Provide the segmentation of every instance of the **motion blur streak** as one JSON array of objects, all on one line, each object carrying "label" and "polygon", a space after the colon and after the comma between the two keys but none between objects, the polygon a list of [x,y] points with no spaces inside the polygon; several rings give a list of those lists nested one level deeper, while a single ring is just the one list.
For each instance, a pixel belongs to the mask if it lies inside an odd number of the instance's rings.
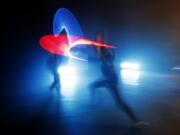
[{"label": "motion blur streak", "polygon": [[83,37],[83,32],[79,23],[75,16],[73,15],[74,14],[67,9],[65,8],[60,8],[60,10],[59,8],[55,14],[53,22],[53,33],[55,36],[59,36],[63,30],[65,30],[67,34],[69,43],[70,47],[71,46],[73,42],[71,38],[71,36]]},{"label": "motion blur streak", "polygon": [[52,53],[56,53],[57,54],[66,56],[77,59],[81,60],[85,60],[86,59],[82,59],[74,56],[70,54],[70,49],[73,47],[80,45],[87,45],[102,46],[110,48],[117,48],[114,46],[109,45],[101,43],[100,43],[83,38],[74,36],[70,36],[72,44],[70,45],[69,45],[67,36],[65,35],[57,35],[59,36],[51,35],[45,35],[47,36],[43,36],[40,40],[39,42],[41,46],[41,47],[48,51]]}]

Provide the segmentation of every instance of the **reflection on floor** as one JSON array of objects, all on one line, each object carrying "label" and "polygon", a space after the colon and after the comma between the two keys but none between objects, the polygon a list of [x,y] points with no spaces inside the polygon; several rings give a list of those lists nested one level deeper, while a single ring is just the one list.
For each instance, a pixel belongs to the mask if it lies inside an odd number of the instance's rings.
[{"label": "reflection on floor", "polygon": [[[157,75],[151,75],[140,72],[121,71],[121,74],[126,76],[122,77],[124,84],[123,84],[121,93],[124,97],[125,101],[132,107],[135,112],[141,119],[150,123],[149,127],[141,131],[136,130],[131,126],[133,125],[125,113],[117,108],[111,95],[107,89],[98,89],[96,94],[93,100],[90,96],[88,86],[96,78],[95,74],[98,76],[98,73],[83,74],[88,69],[78,69],[78,67],[66,72],[63,68],[63,74],[61,74],[62,82],[61,96],[54,91],[50,91],[47,85],[42,86],[34,86],[31,84],[24,90],[22,86],[21,89],[17,94],[13,93],[7,103],[3,105],[1,111],[2,123],[7,134],[13,132],[18,134],[59,135],[113,135],[132,135],[136,134],[147,135],[163,135],[167,134],[178,135],[180,134],[180,110],[179,106],[180,102],[180,86],[179,82],[180,78]],[[16,88],[9,87],[10,90],[16,90]]]}]

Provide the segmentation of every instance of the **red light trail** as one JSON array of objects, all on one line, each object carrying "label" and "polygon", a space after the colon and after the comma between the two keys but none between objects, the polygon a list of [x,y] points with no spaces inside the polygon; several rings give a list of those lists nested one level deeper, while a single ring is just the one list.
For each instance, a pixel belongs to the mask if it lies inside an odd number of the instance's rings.
[{"label": "red light trail", "polygon": [[60,35],[56,36],[52,34],[51,35],[47,35],[42,37],[39,42],[41,47],[47,51],[60,55],[61,55],[73,58],[81,60],[85,60],[86,61],[85,59],[82,59],[71,55],[70,52],[71,48],[72,48],[79,45],[85,45],[102,47],[115,48],[117,48],[114,46],[105,44],[96,42],[95,41],[91,41],[91,40],[79,37],[74,36],[70,36],[68,37],[72,39],[71,40],[72,44],[70,46],[69,44],[67,35]]},{"label": "red light trail", "polygon": [[[47,51],[60,55],[66,56],[68,57],[86,61],[85,59],[73,56],[70,52],[71,48],[81,45],[86,46],[95,46],[102,47],[115,48],[117,47],[113,46],[89,40],[90,39],[83,38],[83,32],[80,25],[77,20],[76,18],[68,9],[64,8],[59,8],[55,14],[53,22],[53,34],[43,36],[39,41],[41,47]],[[64,30],[65,30],[67,35],[59,34]]]}]

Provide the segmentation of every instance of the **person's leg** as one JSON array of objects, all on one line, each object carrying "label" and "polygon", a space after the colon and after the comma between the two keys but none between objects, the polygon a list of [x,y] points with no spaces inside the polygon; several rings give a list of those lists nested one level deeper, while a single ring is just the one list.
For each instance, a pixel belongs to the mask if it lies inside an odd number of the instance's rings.
[{"label": "person's leg", "polygon": [[106,80],[98,80],[96,81],[89,86],[91,97],[95,97],[94,96],[96,92],[97,87],[98,88],[105,87],[107,82]]},{"label": "person's leg", "polygon": [[60,89],[60,76],[56,70],[53,70],[53,74],[54,80],[52,86],[52,88],[56,88],[59,87]]},{"label": "person's leg", "polygon": [[56,88],[56,90],[59,94],[61,86],[60,81],[60,76],[57,71],[56,73],[55,71],[54,76],[54,88]]},{"label": "person's leg", "polygon": [[112,95],[113,95],[116,102],[119,108],[122,108],[127,114],[133,122],[135,127],[138,128],[143,128],[149,126],[149,123],[147,122],[141,121],[135,114],[132,109],[128,106],[123,98],[122,99],[120,92],[119,94],[119,90],[118,87],[112,87]]},{"label": "person's leg", "polygon": [[132,110],[126,103],[121,96],[118,90],[119,90],[118,87],[114,86],[110,86],[110,89],[113,96],[117,105],[120,109],[123,109],[134,123],[138,122],[139,121],[135,114]]}]

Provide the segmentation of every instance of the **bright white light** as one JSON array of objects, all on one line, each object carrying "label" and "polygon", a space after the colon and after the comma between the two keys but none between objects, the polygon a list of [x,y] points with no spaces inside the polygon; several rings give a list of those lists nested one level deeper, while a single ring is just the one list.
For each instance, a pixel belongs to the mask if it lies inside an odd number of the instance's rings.
[{"label": "bright white light", "polygon": [[122,69],[124,70],[121,70],[122,77],[125,78],[131,78],[138,79],[139,77],[139,73],[140,75],[139,71],[130,70],[126,69]]},{"label": "bright white light", "polygon": [[140,71],[136,70],[122,69],[121,71],[122,81],[126,84],[134,85],[138,85],[139,81]]},{"label": "bright white light", "polygon": [[78,78],[76,71],[75,66],[74,66],[70,64],[67,64],[69,65],[59,67],[58,70],[59,75],[60,73],[60,78],[61,82],[60,82],[62,87],[61,90],[61,94],[65,97],[73,97],[75,93],[75,90]]},{"label": "bright white light", "polygon": [[180,70],[180,66],[176,66],[176,67],[171,68],[174,70]]},{"label": "bright white light", "polygon": [[74,67],[64,66],[62,66],[58,68],[58,73],[61,74],[71,74],[75,73],[75,71]]},{"label": "bright white light", "polygon": [[129,69],[138,70],[140,67],[140,65],[136,63],[123,62],[122,64],[121,62],[121,66],[120,64],[121,68],[125,69]]}]

